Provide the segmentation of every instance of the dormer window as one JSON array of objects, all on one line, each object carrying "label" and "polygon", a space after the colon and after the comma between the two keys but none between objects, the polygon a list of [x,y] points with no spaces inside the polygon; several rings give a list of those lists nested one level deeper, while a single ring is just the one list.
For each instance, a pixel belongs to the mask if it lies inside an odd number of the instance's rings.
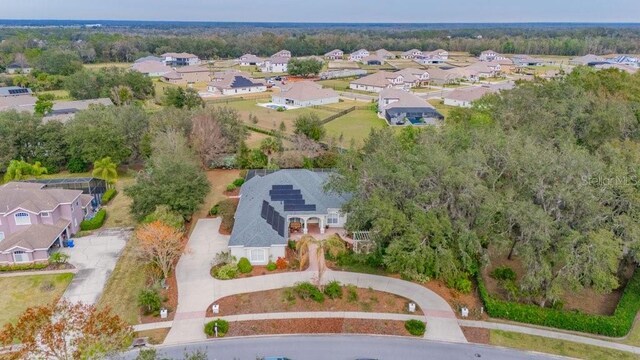
[{"label": "dormer window", "polygon": [[41,215],[43,217],[50,217],[50,213],[48,212],[42,212]]},{"label": "dormer window", "polygon": [[16,225],[30,225],[31,223],[29,214],[25,212],[19,212],[14,215]]}]

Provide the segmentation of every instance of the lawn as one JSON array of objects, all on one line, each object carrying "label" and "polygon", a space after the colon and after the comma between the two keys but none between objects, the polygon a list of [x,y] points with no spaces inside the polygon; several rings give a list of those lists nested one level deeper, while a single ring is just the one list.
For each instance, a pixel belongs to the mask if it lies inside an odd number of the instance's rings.
[{"label": "lawn", "polygon": [[631,359],[637,359],[637,356],[631,353],[588,345],[561,340],[497,330],[490,330],[490,341],[491,345],[501,346],[531,351],[541,352],[558,355],[589,360],[612,359],[622,360]]},{"label": "lawn", "polygon": [[124,194],[124,189],[136,182],[133,176],[120,177],[115,186],[118,192],[115,198],[113,198],[109,204],[105,206],[107,213],[107,218],[104,225],[105,228],[124,227],[130,227],[135,225],[135,221],[132,217],[129,211],[129,207],[132,201],[129,197]]},{"label": "lawn", "polygon": [[357,110],[332,121],[326,124],[325,128],[329,137],[334,137],[339,140],[342,134],[342,141],[339,142],[341,146],[346,147],[350,146],[351,142],[354,141],[357,147],[363,145],[365,139],[369,136],[371,129],[378,129],[387,126],[385,120],[378,118],[376,113],[370,110]]},{"label": "lawn", "polygon": [[354,78],[343,78],[339,79],[337,79],[321,80],[316,82],[326,87],[331,88],[335,90],[343,91],[349,89],[350,81],[354,81]]},{"label": "lawn", "polygon": [[444,105],[442,100],[436,99],[432,99],[427,101],[435,107],[437,111],[441,113],[445,118],[445,120],[448,116],[450,111],[456,107],[445,105]]},{"label": "lawn", "polygon": [[41,91],[37,93],[37,95],[50,94],[52,94],[55,98],[55,100],[71,100],[71,96],[67,90],[50,90],[48,91]]},{"label": "lawn", "polygon": [[[211,190],[206,197],[203,205],[194,213],[192,221],[195,223],[198,219],[206,217],[211,207],[220,201],[226,199],[224,192],[227,186],[240,176],[240,170],[231,170],[215,169],[206,171],[206,175],[211,185]],[[190,228],[193,229],[195,225]]]},{"label": "lawn", "polygon": [[259,147],[262,141],[266,138],[271,137],[271,136],[265,134],[252,131],[251,132],[250,130],[248,139],[246,141],[247,146],[251,148],[255,148]]},{"label": "lawn", "polygon": [[92,69],[93,70],[102,68],[113,67],[124,68],[128,68],[132,65],[131,63],[111,62],[109,63],[101,63],[87,64],[83,65],[88,69]]},{"label": "lawn", "polygon": [[65,273],[63,274],[4,277],[0,278],[0,304],[2,304],[2,310],[0,313],[0,327],[9,322],[13,322],[29,307],[46,305],[58,301],[73,278],[73,273]]}]

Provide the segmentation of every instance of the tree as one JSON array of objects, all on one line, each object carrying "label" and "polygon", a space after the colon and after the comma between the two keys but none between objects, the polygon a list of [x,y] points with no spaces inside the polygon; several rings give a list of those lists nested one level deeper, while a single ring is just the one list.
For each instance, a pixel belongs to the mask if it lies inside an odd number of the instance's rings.
[{"label": "tree", "polygon": [[263,139],[260,145],[260,149],[267,157],[267,166],[271,165],[272,161],[273,155],[277,153],[282,153],[283,149],[282,141],[278,138],[274,137],[268,137]]},{"label": "tree", "polygon": [[92,173],[92,175],[98,178],[105,180],[109,184],[114,184],[118,177],[117,164],[113,162],[110,157],[106,157],[102,159],[95,161]]},{"label": "tree", "polygon": [[40,162],[35,162],[34,164],[30,164],[24,161],[20,160],[12,160],[7,168],[6,172],[4,176],[4,181],[7,182],[15,180],[22,180],[30,178],[37,177],[48,172],[46,168],[42,167]]},{"label": "tree", "polygon": [[7,323],[0,332],[0,343],[6,346],[12,346],[16,340],[19,344],[11,355],[21,359],[57,359],[61,360],[78,359],[101,358],[116,354],[127,349],[133,338],[133,329],[116,315],[112,315],[109,308],[98,309],[93,305],[78,303],[74,304],[64,300],[56,304],[28,308],[20,317],[15,324]]},{"label": "tree", "polygon": [[200,158],[203,165],[207,167],[211,166],[223,156],[235,153],[240,147],[242,142],[246,140],[248,133],[241,120],[237,111],[225,107],[219,108],[205,109],[195,113],[192,119],[192,127],[190,136],[190,140],[193,148]]},{"label": "tree", "polygon": [[48,114],[52,111],[53,107],[53,100],[55,99],[54,95],[50,93],[38,95],[37,100],[35,104],[34,110],[36,114],[43,116]]},{"label": "tree", "polygon": [[47,50],[42,53],[35,65],[36,69],[50,74],[67,76],[81,70],[83,66],[80,58],[78,54],[74,52],[66,50]]},{"label": "tree", "polygon": [[130,104],[133,98],[133,93],[131,89],[127,86],[123,85],[119,85],[111,89],[110,97],[113,103],[118,106],[126,105]]},{"label": "tree", "polygon": [[153,288],[143,289],[138,293],[138,306],[145,308],[145,314],[151,314],[156,313],[160,311],[162,306],[162,299],[157,289]]},{"label": "tree", "polygon": [[182,231],[184,228],[184,218],[178,213],[169,209],[169,207],[165,205],[160,205],[156,207],[155,211],[144,218],[143,223],[148,224],[157,221],[161,222]]},{"label": "tree", "polygon": [[172,106],[177,108],[181,108],[192,109],[198,107],[204,107],[204,102],[196,90],[192,88],[185,89],[181,87],[169,87],[165,89],[165,104],[168,106]]},{"label": "tree", "polygon": [[318,240],[309,235],[306,235],[296,242],[296,249],[298,252],[300,260],[300,270],[304,269],[305,266],[309,264],[310,256],[310,252],[315,249],[318,269],[318,285],[322,287],[322,279],[323,275],[326,270],[325,255],[327,252],[334,258],[346,252],[346,246],[344,241],[337,236],[333,235],[323,240]]},{"label": "tree", "polygon": [[144,225],[136,231],[135,236],[139,241],[140,250],[143,258],[155,265],[162,273],[164,279],[167,279],[174,267],[175,263],[179,258],[183,251],[181,241],[183,234],[175,228],[159,221],[155,221]]},{"label": "tree", "polygon": [[295,128],[294,133],[304,135],[308,138],[312,140],[317,142],[323,139],[326,133],[326,131],[320,119],[317,114],[313,113],[307,113],[300,116],[296,118],[294,125]]},{"label": "tree", "polygon": [[306,59],[291,59],[288,64],[287,68],[290,75],[306,77],[313,75],[317,75],[321,71],[323,66],[323,62],[312,58]]}]

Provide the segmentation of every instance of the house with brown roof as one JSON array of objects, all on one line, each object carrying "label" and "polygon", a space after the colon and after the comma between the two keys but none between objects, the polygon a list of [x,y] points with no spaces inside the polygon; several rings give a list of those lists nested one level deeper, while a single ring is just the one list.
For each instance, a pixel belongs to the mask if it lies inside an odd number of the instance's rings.
[{"label": "house with brown roof", "polygon": [[362,59],[371,55],[369,51],[365,49],[360,49],[350,54],[349,59],[349,61],[358,62],[362,60]]},{"label": "house with brown roof", "polygon": [[228,72],[215,73],[212,81],[208,85],[208,91],[215,94],[225,95],[231,95],[266,92],[267,88],[263,80],[256,80],[252,78],[246,73],[237,71],[226,71]]},{"label": "house with brown roof", "polygon": [[261,58],[255,55],[251,54],[245,54],[238,59],[238,63],[242,66],[259,66],[263,64],[264,62],[265,61]]},{"label": "house with brown roof", "polygon": [[469,88],[457,89],[448,93],[444,97],[444,104],[449,106],[464,107],[471,107],[473,102],[479,99],[485,95],[494,92],[493,90],[487,87],[473,87]]},{"label": "house with brown roof", "polygon": [[480,61],[486,61],[490,62],[505,59],[506,57],[492,50],[485,50],[480,53],[479,58]]},{"label": "house with brown roof", "polygon": [[387,88],[393,87],[400,88],[404,87],[405,80],[402,74],[393,73],[385,71],[380,71],[370,75],[354,80],[350,82],[350,89],[362,91],[374,92],[378,93]]},{"label": "house with brown roof", "polygon": [[162,79],[167,82],[178,85],[183,85],[206,82],[207,83],[211,80],[210,75],[209,69],[203,66],[198,65],[189,66],[177,67],[172,71],[163,75],[162,74]]},{"label": "house with brown roof", "polygon": [[390,59],[395,59],[396,57],[397,56],[393,53],[385,49],[380,49],[375,52],[375,53],[377,56],[387,60]]},{"label": "house with brown roof", "polygon": [[331,51],[324,54],[324,58],[328,60],[340,60],[343,58],[344,54],[345,53],[341,50],[339,49],[335,49]]},{"label": "house with brown roof", "polygon": [[414,87],[420,87],[428,85],[430,78],[429,70],[413,68],[406,68],[394,73],[404,76],[404,81],[405,87],[413,88]]},{"label": "house with brown roof", "polygon": [[91,203],[93,199],[91,195],[83,194],[81,190],[69,190],[54,188],[47,188],[43,183],[11,182],[0,186],[0,264],[10,264],[40,262],[47,261],[52,248],[63,246],[66,240],[79,231],[81,222],[84,218],[93,216]]},{"label": "house with brown roof", "polygon": [[271,56],[273,58],[291,58],[292,56],[291,52],[287,50],[281,50]]},{"label": "house with brown roof", "polygon": [[165,65],[170,66],[188,66],[199,65],[201,62],[198,56],[188,53],[178,53],[168,52],[170,53],[165,53],[161,55],[162,61]]},{"label": "house with brown roof", "polygon": [[465,67],[453,68],[447,71],[451,72],[464,79],[468,81],[475,82],[479,81],[482,78],[486,78],[500,76],[502,68],[500,64],[496,62],[477,62]]},{"label": "house with brown roof", "polygon": [[462,79],[462,76],[456,72],[449,70],[445,70],[438,68],[434,67],[428,69],[429,77],[429,83],[437,85],[444,85],[456,83]]},{"label": "house with brown roof", "polygon": [[407,91],[399,89],[389,88],[380,92],[378,100],[378,112],[381,117],[385,118],[390,125],[435,125],[441,122],[444,118],[434,107],[425,100]]},{"label": "house with brown roof", "polygon": [[401,53],[400,57],[403,59],[414,59],[418,56],[419,56],[423,55],[422,51],[421,51],[417,49],[412,49]]},{"label": "house with brown roof", "polygon": [[298,82],[294,82],[284,86],[279,93],[272,95],[272,102],[276,104],[300,107],[304,107],[320,105],[325,105],[339,102],[339,94],[332,89],[324,88],[321,85],[311,81],[302,81]]},{"label": "house with brown roof", "polygon": [[144,74],[150,77],[159,77],[172,71],[170,67],[159,61],[149,60],[144,61],[136,62],[131,66],[131,70],[139,72]]}]

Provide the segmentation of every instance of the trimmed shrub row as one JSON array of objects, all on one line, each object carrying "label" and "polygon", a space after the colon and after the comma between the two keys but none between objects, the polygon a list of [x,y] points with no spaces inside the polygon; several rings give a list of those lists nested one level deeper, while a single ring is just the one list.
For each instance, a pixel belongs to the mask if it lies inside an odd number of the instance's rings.
[{"label": "trimmed shrub row", "polygon": [[87,220],[83,220],[80,225],[81,230],[84,231],[94,230],[99,228],[103,225],[106,218],[106,210],[104,209],[100,209],[95,215],[92,219]]},{"label": "trimmed shrub row", "polygon": [[107,191],[102,195],[101,202],[103,205],[106,204],[117,195],[117,190],[112,188],[112,189],[105,190]]},{"label": "trimmed shrub row", "polygon": [[640,271],[636,271],[629,281],[612,316],[599,315],[592,315],[577,311],[566,311],[550,308],[542,308],[538,306],[529,304],[523,304],[496,299],[489,294],[480,276],[477,277],[479,293],[488,314],[492,317],[506,319],[519,322],[567,330],[582,332],[613,337],[621,337],[628,334],[632,326],[637,313],[640,308]]},{"label": "trimmed shrub row", "polygon": [[29,264],[21,264],[5,265],[1,265],[0,268],[0,272],[24,271],[29,270],[40,270],[48,267],[48,263],[31,263]]}]

